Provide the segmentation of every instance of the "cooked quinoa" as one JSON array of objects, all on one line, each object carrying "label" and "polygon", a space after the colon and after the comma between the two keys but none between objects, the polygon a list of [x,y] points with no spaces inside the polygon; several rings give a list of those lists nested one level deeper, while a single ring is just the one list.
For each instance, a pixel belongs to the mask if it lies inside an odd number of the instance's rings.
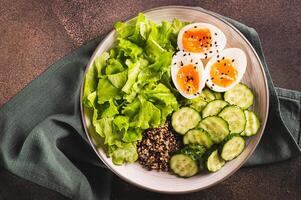
[{"label": "cooked quinoa", "polygon": [[172,153],[177,150],[180,146],[180,141],[177,137],[171,130],[168,123],[160,127],[146,130],[143,134],[142,140],[137,144],[138,156],[138,162],[143,166],[149,170],[168,171],[169,169],[168,163]]}]

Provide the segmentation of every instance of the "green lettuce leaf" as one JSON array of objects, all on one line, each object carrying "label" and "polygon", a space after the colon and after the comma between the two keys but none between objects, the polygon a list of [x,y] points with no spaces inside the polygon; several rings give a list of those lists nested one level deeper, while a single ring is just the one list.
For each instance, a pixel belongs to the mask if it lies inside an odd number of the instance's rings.
[{"label": "green lettuce leaf", "polygon": [[122,94],[120,90],[121,89],[116,88],[107,78],[101,78],[103,79],[99,79],[97,90],[98,102],[99,104],[103,104],[103,103],[108,101],[111,99],[120,99],[122,98]]},{"label": "green lettuce leaf", "polygon": [[129,117],[130,118],[134,117],[139,111],[140,107],[140,101],[137,99],[136,98],[133,102],[129,103],[128,103],[124,106],[122,110],[122,114],[123,114]]},{"label": "green lettuce leaf", "polygon": [[135,128],[130,128],[129,130],[124,132],[122,140],[125,142],[135,142],[142,139],[142,135],[143,129]]},{"label": "green lettuce leaf", "polygon": [[143,129],[147,129],[151,127],[157,127],[160,125],[161,121],[161,112],[159,108],[158,108],[150,102],[144,99],[143,97],[139,96],[138,98],[140,102],[140,110],[134,117],[132,122],[131,120],[130,127],[135,127]]},{"label": "green lettuce leaf", "polygon": [[128,74],[127,81],[122,89],[122,91],[128,94],[129,93],[130,93],[132,87],[136,81],[138,76],[140,72],[140,69],[146,66],[149,63],[144,59],[139,59],[138,61],[134,62],[132,60],[128,59],[126,60],[126,64],[128,67]]},{"label": "green lettuce leaf", "polygon": [[115,117],[113,121],[114,125],[116,126],[117,130],[122,131],[127,131],[129,127],[129,117],[127,116],[119,115]]},{"label": "green lettuce leaf", "polygon": [[128,70],[125,70],[122,72],[110,75],[107,76],[109,81],[117,88],[121,89],[125,84],[127,80],[128,72]]},{"label": "green lettuce leaf", "polygon": [[96,67],[97,75],[98,77],[102,77],[103,74],[104,76],[104,72],[107,65],[107,60],[108,60],[110,56],[108,52],[104,52],[104,53],[95,59],[94,63],[95,69]]},{"label": "green lettuce leaf", "polygon": [[137,44],[142,45],[145,41],[147,37],[148,33],[149,25],[148,26],[148,21],[145,16],[145,15],[141,13],[140,12],[136,18],[136,22],[133,34],[127,38],[129,39],[129,40]]},{"label": "green lettuce leaf", "polygon": [[152,102],[160,109],[161,113],[161,121],[162,123],[166,121],[167,116],[171,114],[174,111],[178,110],[179,106],[179,105],[176,98],[172,92],[164,85],[161,83],[160,83],[154,87],[150,87],[144,90],[143,94],[144,94],[145,99],[146,99],[151,102]]},{"label": "green lettuce leaf", "polygon": [[[98,82],[97,75],[97,70],[94,64],[87,72],[85,77],[84,86],[83,103],[87,108],[93,108],[93,107],[90,100],[88,98],[89,95],[95,91],[96,91]],[[96,93],[95,96],[96,98]]]},{"label": "green lettuce leaf", "polygon": [[123,52],[124,56],[129,57],[133,59],[137,59],[138,56],[142,54],[143,50],[142,48],[128,40],[120,38],[117,38],[118,42],[117,46],[119,49],[119,50]]},{"label": "green lettuce leaf", "polygon": [[138,158],[138,154],[137,152],[135,143],[120,143],[119,146],[112,146],[109,151],[109,156],[113,158],[112,159],[113,163],[117,165],[121,165],[126,162],[131,163],[135,162]]},{"label": "green lettuce leaf", "polygon": [[93,125],[94,125],[96,131],[99,135],[105,139],[105,142],[103,143],[110,145],[114,144],[114,141],[119,139],[119,135],[115,132],[114,133],[112,125],[113,117],[109,117],[107,118],[102,118],[94,121]]},{"label": "green lettuce leaf", "polygon": [[108,58],[108,64],[105,70],[106,71],[105,74],[107,75],[114,74],[124,71],[125,69],[119,60],[114,58],[110,58],[109,60]]},{"label": "green lettuce leaf", "polygon": [[171,26],[171,32],[169,36],[169,39],[171,43],[176,50],[177,47],[177,39],[179,31],[185,26],[189,24],[189,22],[182,22],[178,19],[174,19]]},{"label": "green lettuce leaf", "polygon": [[117,33],[118,38],[126,38],[133,34],[135,30],[135,20],[132,20],[128,23],[120,22],[116,22],[114,25],[114,27]]},{"label": "green lettuce leaf", "polygon": [[104,109],[101,115],[101,119],[102,118],[114,117],[114,116],[119,114],[118,108],[115,104],[113,100],[114,99],[110,99],[108,104],[109,104],[107,108]]}]

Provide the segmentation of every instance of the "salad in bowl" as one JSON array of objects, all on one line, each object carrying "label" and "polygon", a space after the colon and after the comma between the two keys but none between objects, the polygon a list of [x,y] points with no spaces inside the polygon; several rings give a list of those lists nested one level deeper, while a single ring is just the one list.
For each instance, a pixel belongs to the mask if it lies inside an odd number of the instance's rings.
[{"label": "salad in bowl", "polygon": [[256,135],[262,128],[260,116],[252,107],[256,101],[256,95],[249,85],[243,81],[249,66],[249,54],[238,45],[229,45],[227,40],[233,40],[221,29],[214,24],[204,20],[196,21],[183,20],[175,18],[158,22],[148,18],[143,12],[138,16],[126,22],[119,22],[115,23],[114,41],[110,47],[96,56],[86,72],[83,86],[82,107],[89,112],[90,127],[94,133],[89,135],[93,141],[93,145],[101,148],[104,155],[116,166],[129,166],[136,162],[143,169],[161,173],[166,173],[177,178],[186,178],[218,172],[230,161],[240,156],[248,144],[249,137]]}]

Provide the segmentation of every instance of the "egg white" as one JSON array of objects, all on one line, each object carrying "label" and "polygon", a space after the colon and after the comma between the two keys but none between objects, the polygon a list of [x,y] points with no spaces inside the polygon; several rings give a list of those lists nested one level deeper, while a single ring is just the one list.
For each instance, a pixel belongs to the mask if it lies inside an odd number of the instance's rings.
[{"label": "egg white", "polygon": [[[201,92],[205,85],[205,79],[203,75],[204,71],[204,67],[200,57],[199,54],[195,53],[191,53],[183,51],[179,51],[173,56],[171,66],[171,74],[172,80],[179,93],[186,98],[191,99],[196,98]],[[183,91],[182,90],[177,81],[177,75],[182,66],[188,65],[189,64],[193,64],[196,68],[196,69],[199,74],[199,87],[198,91],[194,94],[188,94]]]},{"label": "egg white", "polygon": [[[205,23],[193,23],[186,26],[181,29],[178,35],[177,42],[178,46],[180,50],[185,50],[182,42],[183,34],[187,31],[196,27],[197,28],[208,28],[211,34],[211,41],[212,47],[209,46],[207,50],[203,52],[198,53],[201,59],[207,59],[220,52],[225,48],[227,41],[225,34],[218,28],[215,26],[211,24]],[[216,45],[215,43],[216,41]]]},{"label": "egg white", "polygon": [[[204,73],[204,78],[208,87],[217,92],[224,92],[231,89],[232,88],[241,81],[242,78],[246,70],[247,64],[247,59],[246,55],[244,51],[238,48],[226,48],[228,49],[224,49],[221,53],[215,55],[210,59],[206,65]],[[233,66],[237,68],[238,73],[237,78],[232,84],[226,87],[219,86],[215,84],[212,82],[210,72],[213,65],[215,63],[219,60],[223,58],[228,59],[234,59]]]}]

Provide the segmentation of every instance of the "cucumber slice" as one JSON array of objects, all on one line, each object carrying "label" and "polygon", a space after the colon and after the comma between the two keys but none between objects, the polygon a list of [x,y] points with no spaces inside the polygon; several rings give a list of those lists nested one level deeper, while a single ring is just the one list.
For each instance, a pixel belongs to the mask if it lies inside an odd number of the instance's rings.
[{"label": "cucumber slice", "polygon": [[238,134],[231,134],[225,139],[220,150],[220,154],[223,159],[227,161],[229,161],[235,158],[239,155],[241,154],[245,147],[245,140]]},{"label": "cucumber slice", "polygon": [[203,110],[202,113],[202,117],[204,118],[208,116],[210,116],[217,115],[224,107],[228,105],[229,104],[225,101],[221,100],[214,100],[210,102],[209,102]]},{"label": "cucumber slice", "polygon": [[215,97],[215,99],[219,99],[222,100],[223,98],[223,97],[222,93],[218,92],[212,91],[214,93]]},{"label": "cucumber slice", "polygon": [[205,160],[205,164],[204,164],[208,171],[211,172],[215,172],[221,169],[225,164],[225,160],[222,159],[218,153],[218,150],[212,150],[214,151],[209,151],[207,155],[206,156]]},{"label": "cucumber slice", "polygon": [[225,92],[224,96],[224,100],[228,102],[233,105],[236,105],[242,108],[242,109],[246,109],[253,105],[254,97],[254,96],[251,90],[245,85],[241,83],[239,83],[233,88]]},{"label": "cucumber slice", "polygon": [[172,121],[172,126],[176,132],[183,135],[189,130],[197,126],[201,118],[198,112],[191,108],[187,107],[183,107],[177,111],[173,113],[171,123]]},{"label": "cucumber slice", "polygon": [[193,99],[185,100],[184,105],[187,105],[192,108],[199,112],[201,112],[203,109],[207,104],[209,102],[215,99],[216,98],[213,92],[207,88],[205,89],[204,89],[198,97]]},{"label": "cucumber slice", "polygon": [[203,145],[207,148],[209,148],[211,147],[213,143],[210,137],[210,136],[205,130],[201,129],[191,129],[193,130],[189,130],[184,136],[183,139],[183,143],[186,144],[198,144]]},{"label": "cucumber slice", "polygon": [[183,154],[175,154],[177,155],[173,155],[170,160],[170,167],[173,172],[177,175],[181,177],[190,177],[194,175],[198,172],[198,165],[197,161],[192,159],[190,156]]},{"label": "cucumber slice", "polygon": [[201,112],[203,109],[207,104],[207,102],[203,100],[198,98],[198,100],[193,102],[189,107],[193,108],[194,109],[199,112]]},{"label": "cucumber slice", "polygon": [[202,99],[204,101],[209,102],[215,99],[216,98],[213,92],[214,91],[212,91],[207,88],[206,88],[203,90],[202,91],[198,98]]},{"label": "cucumber slice", "polygon": [[229,124],[230,133],[240,133],[243,131],[244,131],[246,124],[246,119],[243,110],[241,109],[237,106],[227,106],[217,115],[221,117]]},{"label": "cucumber slice", "polygon": [[260,122],[258,118],[255,113],[249,110],[245,110],[244,112],[246,119],[246,125],[245,130],[240,134],[243,136],[250,136],[255,135],[258,131],[260,127]]},{"label": "cucumber slice", "polygon": [[211,116],[204,119],[200,122],[198,127],[203,129],[208,132],[211,137],[212,141],[215,143],[219,143],[230,133],[227,122],[220,117],[216,116]]}]

